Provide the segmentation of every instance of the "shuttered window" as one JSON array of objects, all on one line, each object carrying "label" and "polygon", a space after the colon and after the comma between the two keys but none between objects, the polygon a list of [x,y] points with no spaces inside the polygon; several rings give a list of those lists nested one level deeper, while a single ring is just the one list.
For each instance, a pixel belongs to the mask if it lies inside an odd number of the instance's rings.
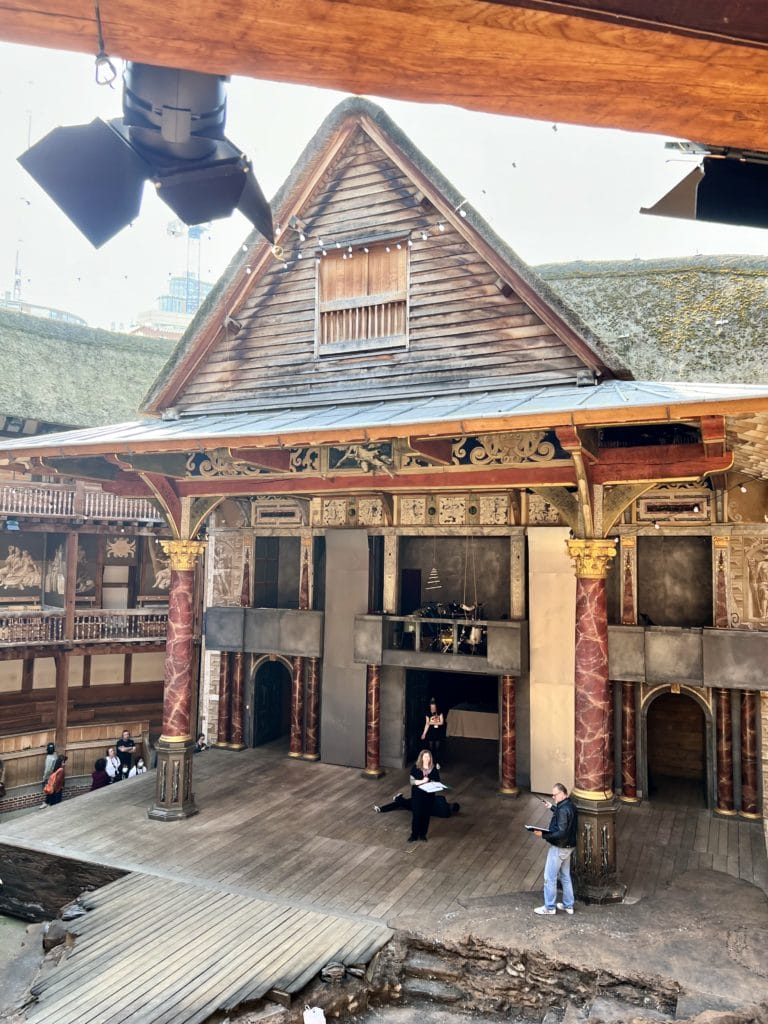
[{"label": "shuttered window", "polygon": [[318,262],[317,354],[324,355],[380,348],[406,347],[408,334],[407,284],[408,274],[408,248],[406,243],[372,246],[367,253],[363,246],[349,251],[332,250]]}]

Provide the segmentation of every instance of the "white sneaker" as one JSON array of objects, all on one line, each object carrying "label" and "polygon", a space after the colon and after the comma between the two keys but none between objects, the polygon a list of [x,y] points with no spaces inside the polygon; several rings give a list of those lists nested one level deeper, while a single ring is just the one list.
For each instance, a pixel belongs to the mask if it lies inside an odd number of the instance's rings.
[{"label": "white sneaker", "polygon": [[574,907],[567,907],[561,902],[556,903],[556,909],[565,912],[566,914],[573,915],[574,911]]},{"label": "white sneaker", "polygon": [[547,916],[556,914],[556,908],[549,908],[544,905],[539,907],[535,908],[534,913],[538,915],[547,915]]}]

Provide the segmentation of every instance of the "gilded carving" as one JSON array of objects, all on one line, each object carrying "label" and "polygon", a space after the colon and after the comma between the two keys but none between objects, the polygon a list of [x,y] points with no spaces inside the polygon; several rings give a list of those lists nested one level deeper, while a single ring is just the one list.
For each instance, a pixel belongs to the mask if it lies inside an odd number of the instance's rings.
[{"label": "gilded carving", "polygon": [[588,579],[602,579],[606,577],[611,560],[615,557],[617,551],[615,542],[610,539],[571,539],[566,541],[569,556],[573,559],[577,578]]},{"label": "gilded carving", "polygon": [[206,543],[202,541],[190,540],[161,540],[160,545],[165,553],[170,559],[170,571],[188,572],[194,570],[198,559],[206,547]]},{"label": "gilded carving", "polygon": [[340,469],[357,470],[367,473],[385,473],[389,476],[393,476],[393,467],[392,446],[390,442],[347,445],[343,448],[339,447],[329,447],[328,464],[329,471],[335,471]]},{"label": "gilded carving", "polygon": [[553,460],[556,454],[556,447],[547,437],[547,431],[531,431],[518,433],[496,433],[473,436],[463,436],[453,443],[453,464],[492,465],[506,466],[529,462],[547,462]]}]

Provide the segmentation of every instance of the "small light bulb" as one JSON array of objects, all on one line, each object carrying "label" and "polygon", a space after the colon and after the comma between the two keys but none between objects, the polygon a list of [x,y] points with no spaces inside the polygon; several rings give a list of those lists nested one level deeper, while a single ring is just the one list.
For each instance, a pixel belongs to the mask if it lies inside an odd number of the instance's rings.
[{"label": "small light bulb", "polygon": [[298,251],[297,255],[297,259],[301,260],[302,258],[303,260],[303,253],[302,251]]},{"label": "small light bulb", "polygon": [[655,522],[653,523],[654,529],[659,530],[660,528],[658,522]]},{"label": "small light bulb", "polygon": [[249,266],[245,268],[245,270],[246,274],[250,275],[252,272],[251,267]]},{"label": "small light bulb", "polygon": [[247,244],[244,243],[242,246],[242,250],[243,252],[247,252],[248,247]]},{"label": "small light bulb", "polygon": [[318,244],[321,248],[323,247],[323,243],[322,239],[318,237]]},{"label": "small light bulb", "polygon": [[399,241],[396,245],[397,250],[401,250],[402,248],[401,242],[400,244]]},{"label": "small light bulb", "polygon": [[352,253],[352,246],[350,245],[348,245],[348,252],[351,253]]},{"label": "small light bulb", "polygon": [[336,244],[336,248],[339,249],[341,248],[340,242],[337,241],[335,244]]},{"label": "small light bulb", "polygon": [[438,229],[441,233],[445,231],[445,227],[444,223],[440,222],[438,225]]},{"label": "small light bulb", "polygon": [[700,508],[698,504],[696,504],[695,506],[694,504],[693,511],[694,513],[698,513],[700,512]]},{"label": "small light bulb", "polygon": [[427,231],[423,230],[421,232],[421,239],[423,240],[427,240],[429,236],[428,235]]},{"label": "small light bulb", "polygon": [[363,249],[364,253],[369,253],[369,248],[366,246],[364,246]]},{"label": "small light bulb", "polygon": [[327,251],[324,247],[322,250],[322,255],[323,257],[327,256]]},{"label": "small light bulb", "polygon": [[409,238],[408,241],[408,247],[412,247],[413,245],[413,240]]},{"label": "small light bulb", "polygon": [[390,253],[391,251],[390,246],[386,246],[385,249],[386,253]]},{"label": "small light bulb", "polygon": [[461,209],[460,211],[459,209],[459,214],[462,218],[466,218],[467,214],[466,210],[465,209]]},{"label": "small light bulb", "polygon": [[747,493],[747,489],[746,485],[742,484],[740,485],[739,486],[739,490],[743,493]]},{"label": "small light bulb", "polygon": [[306,239],[304,232],[300,232],[299,237],[300,241],[304,242]]}]

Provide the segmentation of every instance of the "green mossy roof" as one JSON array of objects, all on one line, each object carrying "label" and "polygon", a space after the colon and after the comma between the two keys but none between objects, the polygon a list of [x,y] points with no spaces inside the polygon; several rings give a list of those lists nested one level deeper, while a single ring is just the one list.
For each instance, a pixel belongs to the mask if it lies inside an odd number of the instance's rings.
[{"label": "green mossy roof", "polygon": [[0,352],[3,356],[0,377],[0,416],[14,416],[62,426],[96,426],[136,419],[142,397],[163,366],[174,346],[172,341],[122,334],[54,321],[29,315],[0,310]]},{"label": "green mossy roof", "polygon": [[730,255],[653,260],[548,264],[534,269],[619,357],[636,379],[666,381],[768,383],[768,258]]}]

